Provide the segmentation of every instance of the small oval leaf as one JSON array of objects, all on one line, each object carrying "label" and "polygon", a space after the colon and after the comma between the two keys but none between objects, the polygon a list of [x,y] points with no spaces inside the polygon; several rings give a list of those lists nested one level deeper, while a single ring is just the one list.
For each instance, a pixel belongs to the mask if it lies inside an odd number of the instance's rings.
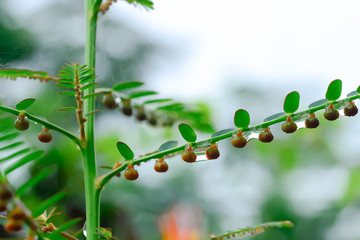
[{"label": "small oval leaf", "polygon": [[318,100],[312,103],[307,107],[309,108],[313,108],[327,103],[329,101],[326,99],[320,99],[322,100]]},{"label": "small oval leaf", "polygon": [[355,96],[359,94],[357,91],[354,91],[350,92],[348,95],[347,93],[347,97],[350,97]]},{"label": "small oval leaf", "polygon": [[117,147],[119,152],[125,159],[129,161],[134,159],[134,154],[133,152],[128,145],[127,146],[124,142],[118,141],[117,143]]},{"label": "small oval leaf", "polygon": [[147,96],[158,94],[157,92],[153,91],[139,91],[137,92],[133,92],[129,94],[129,98],[131,99],[136,98]]},{"label": "small oval leaf", "polygon": [[342,81],[339,79],[335,79],[337,80],[332,81],[329,85],[325,96],[327,100],[332,101],[334,101],[340,98],[342,89]]},{"label": "small oval leaf", "polygon": [[279,112],[281,113],[274,114],[264,119],[263,121],[266,122],[279,118],[287,114],[284,112]]},{"label": "small oval leaf", "polygon": [[177,146],[178,142],[176,141],[171,140],[171,141],[166,142],[162,144],[159,148],[159,152],[160,152],[173,148]]},{"label": "small oval leaf", "polygon": [[298,110],[299,106],[300,98],[300,94],[296,91],[292,91],[294,92],[290,92],[285,98],[283,108],[284,112],[289,113],[293,113]]},{"label": "small oval leaf", "polygon": [[180,123],[178,126],[180,132],[183,138],[188,142],[195,142],[197,138],[197,136],[195,132],[192,128],[192,127],[184,123]]},{"label": "small oval leaf", "polygon": [[226,134],[235,130],[236,129],[224,129],[219,131],[218,131],[211,135],[211,138],[214,138],[221,135]]},{"label": "small oval leaf", "polygon": [[85,116],[87,116],[103,111],[101,109],[97,109],[95,110],[85,114]]},{"label": "small oval leaf", "polygon": [[360,93],[360,86],[359,86],[356,91],[359,93]]},{"label": "small oval leaf", "polygon": [[142,82],[133,81],[129,82],[126,82],[120,83],[116,85],[112,88],[115,91],[123,91],[123,90],[136,88],[141,86],[145,83]]},{"label": "small oval leaf", "polygon": [[250,116],[248,112],[246,110],[242,109],[238,109],[235,113],[234,118],[234,125],[239,128],[245,127],[249,127],[248,126],[250,122]]},{"label": "small oval leaf", "polygon": [[73,96],[75,96],[76,93],[75,92],[67,91],[61,91],[56,94],[62,95]]},{"label": "small oval leaf", "polygon": [[28,98],[26,99],[25,99],[21,101],[16,105],[16,109],[19,110],[24,110],[29,107],[34,103],[36,99],[32,98]]},{"label": "small oval leaf", "polygon": [[162,103],[172,101],[172,99],[155,99],[153,100],[149,100],[144,102],[143,104],[147,104],[158,103]]}]

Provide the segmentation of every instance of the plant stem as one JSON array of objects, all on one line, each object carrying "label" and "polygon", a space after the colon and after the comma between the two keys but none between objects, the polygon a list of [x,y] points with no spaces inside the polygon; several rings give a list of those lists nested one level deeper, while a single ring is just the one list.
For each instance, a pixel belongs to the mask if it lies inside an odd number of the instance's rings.
[{"label": "plant stem", "polygon": [[[95,233],[100,221],[99,216],[100,207],[98,194],[95,187],[96,171],[95,151],[94,134],[94,115],[89,115],[85,124],[85,133],[86,139],[82,140],[87,144],[82,144],[82,150],[84,173],[85,190],[86,210],[86,223],[87,239],[90,240],[96,239]],[[100,5],[102,0],[84,0],[85,8],[86,39],[85,46],[85,64],[90,68],[95,68],[96,42],[96,28],[99,4]],[[93,111],[95,107],[95,98],[89,98],[84,101],[84,108],[85,114]],[[85,91],[84,95],[92,94],[95,90],[95,86],[92,86]]]},{"label": "plant stem", "polygon": [[[196,142],[191,143],[191,146],[195,148],[198,146],[201,146],[207,143],[215,142],[226,139],[231,137],[239,131],[244,132],[249,132],[255,130],[260,130],[268,127],[275,124],[285,121],[288,115],[285,112],[284,115],[275,119],[255,125],[247,127],[235,129],[221,135],[204,140]],[[152,153],[138,159],[130,161],[133,165],[135,165],[154,159],[158,159],[163,157],[167,155],[173,154],[184,150],[187,146],[187,144],[180,146],[169,149],[159,152]],[[112,177],[126,169],[126,167],[129,165],[125,163],[120,166],[120,167],[113,170],[96,179],[96,185],[99,191],[110,181]],[[290,114],[292,118],[302,117],[326,108],[329,104],[329,102],[300,112]],[[356,95],[339,100],[330,102],[333,104],[338,104],[344,102],[348,102],[360,98],[360,94]]]},{"label": "plant stem", "polygon": [[[51,129],[60,133],[64,135],[72,140],[78,145],[80,145],[80,139],[66,130],[50,122],[44,120],[40,118],[30,114],[26,112],[25,115],[29,119],[43,125],[44,126],[49,129]],[[1,106],[0,107],[0,111],[8,112],[9,113],[17,116],[19,115],[21,111],[9,107]]]}]

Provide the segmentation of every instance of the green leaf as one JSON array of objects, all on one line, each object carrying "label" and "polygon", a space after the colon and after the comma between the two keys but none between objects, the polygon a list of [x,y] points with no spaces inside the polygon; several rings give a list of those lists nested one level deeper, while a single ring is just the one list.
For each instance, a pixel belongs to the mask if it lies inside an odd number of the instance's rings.
[{"label": "green leaf", "polygon": [[177,146],[178,142],[176,141],[171,140],[171,141],[166,142],[162,144],[159,148],[159,150],[160,152],[173,148]]},{"label": "green leaf", "polygon": [[37,99],[32,98],[28,98],[26,99],[25,99],[21,101],[16,105],[16,109],[19,110],[24,110],[31,106],[35,101]]},{"label": "green leaf", "polygon": [[249,113],[245,110],[244,109],[240,109],[236,111],[234,117],[234,125],[239,128],[241,128],[248,127],[248,126],[250,122],[250,117]]},{"label": "green leaf", "polygon": [[0,162],[6,161],[16,157],[25,153],[29,152],[32,149],[28,148],[24,148],[26,149],[22,149],[11,154],[6,157],[0,159]]},{"label": "green leaf", "polygon": [[158,110],[167,111],[178,111],[184,109],[185,107],[183,103],[173,103],[171,104],[170,104],[158,107],[159,108],[155,108]]},{"label": "green leaf", "polygon": [[70,83],[65,83],[57,82],[56,85],[61,87],[70,88],[74,89],[75,87],[75,85]]},{"label": "green leaf", "polygon": [[147,96],[158,94],[157,92],[153,91],[139,91],[137,92],[133,92],[129,94],[129,98],[131,99],[136,98]]},{"label": "green leaf", "polygon": [[103,94],[99,92],[100,93],[94,93],[86,95],[82,98],[83,100],[88,98],[95,97],[98,95],[99,95]]},{"label": "green leaf", "polygon": [[43,180],[44,179],[49,175],[55,171],[49,170],[45,170],[36,175],[31,178],[30,179],[30,180],[25,183],[20,187],[17,189],[16,194],[18,196],[20,196],[24,194],[28,189],[33,187]]},{"label": "green leaf", "polygon": [[[80,218],[75,218],[77,219],[73,219],[61,225],[58,229],[54,231],[49,234],[46,234],[46,237],[53,240],[58,235],[62,232],[65,231],[71,227],[78,223],[83,219]],[[59,239],[64,239],[64,237],[60,237]]]},{"label": "green leaf", "polygon": [[330,101],[334,101],[340,98],[342,89],[342,81],[339,79],[337,79],[333,81],[329,84],[325,97],[326,95],[326,99]]},{"label": "green leaf", "polygon": [[17,142],[10,144],[1,148],[0,147],[0,151],[14,148],[24,143],[25,142]]},{"label": "green leaf", "polygon": [[89,82],[95,79],[97,77],[93,75],[89,75],[87,76],[81,77],[80,80],[80,84],[84,84]]},{"label": "green leaf", "polygon": [[62,95],[73,96],[77,95],[76,94],[76,93],[71,91],[61,91],[56,94]]},{"label": "green leaf", "polygon": [[360,93],[360,86],[359,86],[356,91],[359,93]]},{"label": "green leaf", "polygon": [[274,114],[264,119],[263,121],[266,122],[279,118],[287,114],[284,112],[279,112],[281,113]]},{"label": "green leaf", "polygon": [[134,154],[133,152],[128,145],[127,146],[124,142],[118,141],[117,143],[117,147],[119,152],[125,159],[129,161],[134,159]]},{"label": "green leaf", "polygon": [[41,151],[36,151],[29,154],[23,157],[22,158],[11,165],[5,170],[5,173],[6,175],[20,167],[30,162],[31,161],[35,160],[42,156],[44,152],[44,151],[39,150]]},{"label": "green leaf", "polygon": [[188,142],[195,142],[197,138],[197,136],[195,132],[192,128],[192,127],[184,123],[180,123],[178,126],[180,132],[183,138]]},{"label": "green leaf", "polygon": [[89,84],[88,84],[80,88],[81,91],[83,91],[89,88],[98,84],[97,82]]},{"label": "green leaf", "polygon": [[62,79],[71,80],[73,83],[74,81],[74,76],[73,76],[69,74],[58,74],[57,76]]},{"label": "green leaf", "polygon": [[7,78],[14,79],[21,78],[38,79],[41,81],[55,80],[56,78],[49,76],[46,72],[38,71],[34,71],[23,69],[0,69],[0,78]]},{"label": "green leaf", "polygon": [[348,95],[347,93],[347,97],[350,97],[355,96],[360,94],[356,91],[354,91],[350,92]]},{"label": "green leaf", "polygon": [[56,110],[58,111],[76,111],[76,108],[74,107],[66,107],[62,108]]},{"label": "green leaf", "polygon": [[216,138],[214,137],[220,136],[224,134],[226,134],[230,132],[234,131],[234,129],[225,129],[218,131],[211,135],[211,138]]},{"label": "green leaf", "polygon": [[147,104],[158,103],[162,103],[172,101],[172,99],[156,99],[154,100],[149,100],[144,102],[143,104]]},{"label": "green leaf", "polygon": [[328,100],[326,99],[320,99],[322,100],[318,100],[312,103],[307,107],[309,108],[313,108],[324,104],[328,103]]},{"label": "green leaf", "polygon": [[284,112],[289,113],[293,113],[298,110],[299,106],[300,98],[300,94],[296,91],[292,91],[294,92],[290,92],[285,98],[283,107],[284,111]]},{"label": "green leaf", "polygon": [[101,109],[97,109],[95,110],[85,114],[85,116],[87,116],[103,111]]},{"label": "green leaf", "polygon": [[145,83],[142,82],[132,81],[130,82],[126,82],[120,83],[112,87],[114,88],[111,88],[115,91],[123,91],[123,90],[136,88],[141,86]]},{"label": "green leaf", "polygon": [[58,201],[66,196],[67,194],[63,192],[61,192],[54,195],[39,205],[32,213],[33,213],[33,217],[38,217],[40,215],[51,206],[55,204]]},{"label": "green leaf", "polygon": [[6,135],[0,137],[0,142],[3,141],[7,140],[11,140],[17,137],[18,135],[19,137],[19,133],[17,132],[13,132],[15,133],[10,133]]}]

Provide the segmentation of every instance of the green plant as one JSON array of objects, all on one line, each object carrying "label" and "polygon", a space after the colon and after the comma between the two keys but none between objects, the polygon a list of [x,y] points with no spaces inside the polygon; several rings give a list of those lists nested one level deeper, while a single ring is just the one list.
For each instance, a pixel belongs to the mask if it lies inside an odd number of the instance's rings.
[{"label": "green plant", "polygon": [[[80,150],[83,160],[86,203],[86,230],[88,239],[112,239],[112,233],[100,227],[99,206],[101,193],[108,182],[115,176],[120,177],[121,171],[127,180],[136,180],[139,176],[134,166],[147,161],[156,160],[155,171],[164,172],[168,169],[163,159],[172,157],[177,154],[182,154],[182,159],[187,162],[196,162],[197,158],[196,154],[205,152],[208,159],[217,159],[220,155],[216,142],[232,137],[232,145],[238,148],[244,148],[252,133],[258,134],[258,139],[263,142],[271,142],[274,138],[268,126],[283,122],[286,133],[296,132],[296,122],[304,121],[307,128],[315,128],[320,124],[314,113],[325,109],[325,119],[334,120],[339,117],[338,109],[344,108],[344,115],[349,116],[355,116],[358,110],[352,101],[359,98],[360,88],[349,94],[345,99],[339,100],[341,93],[341,80],[331,82],[326,93],[326,98],[310,104],[309,108],[300,112],[295,112],[299,109],[300,96],[299,92],[292,92],[287,95],[284,102],[283,112],[268,117],[262,123],[250,126],[250,115],[246,110],[240,109],[235,113],[234,120],[236,128],[220,130],[207,139],[197,141],[197,136],[190,124],[182,123],[178,125],[179,130],[186,143],[179,146],[175,140],[164,143],[158,150],[144,156],[135,158],[133,151],[126,143],[119,141],[116,145],[124,160],[115,164],[111,171],[99,176],[97,172],[97,163],[95,156],[94,115],[100,111],[95,109],[95,100],[97,96],[102,97],[104,106],[110,109],[116,109],[121,102],[121,110],[125,115],[130,116],[136,111],[136,118],[140,121],[147,120],[152,125],[156,126],[160,125],[167,126],[171,125],[176,121],[191,120],[190,110],[186,116],[186,106],[181,103],[173,102],[169,99],[156,99],[144,102],[138,105],[134,104],[132,100],[147,96],[156,95],[155,91],[134,91],[127,94],[124,91],[136,89],[144,84],[140,82],[130,82],[120,83],[110,88],[96,88],[95,63],[96,25],[99,12],[105,13],[114,1],[108,1],[102,4],[100,0],[85,0],[86,25],[85,64],[81,65],[76,63],[64,65],[57,77],[51,77],[45,72],[11,69],[0,71],[0,77],[13,79],[22,78],[37,79],[41,81],[56,82],[57,86],[68,89],[57,93],[60,95],[74,97],[77,106],[63,107],[57,111],[73,111],[76,116],[79,132],[79,137],[53,123],[31,114],[27,110],[36,100],[32,98],[24,100],[17,104],[15,108],[0,106],[0,110],[16,116],[15,128],[19,130],[25,130],[29,128],[29,120],[43,125],[44,129],[39,138],[41,142],[49,142],[53,138],[49,134],[49,130],[63,134],[74,142]],[[77,222],[77,218],[57,228],[50,220],[54,215],[55,209],[48,214],[46,210],[58,200],[64,197],[65,193],[59,193],[50,198],[36,209],[29,211],[24,206],[20,207],[22,193],[33,186],[50,173],[45,171],[29,181],[15,191],[8,181],[6,176],[13,171],[31,161],[36,161],[43,153],[24,147],[0,161],[6,161],[27,154],[14,164],[1,171],[0,179],[2,183],[1,187],[0,204],[1,210],[6,208],[10,211],[5,224],[7,231],[17,231],[26,225],[29,230],[29,237],[36,235],[43,239],[52,239],[59,235],[68,239],[75,239],[64,231]],[[289,227],[293,225],[288,222],[277,222],[257,226],[218,236],[211,237],[217,239],[245,233],[261,233],[267,226],[282,227]],[[1,140],[13,140],[18,134],[1,131]],[[132,4],[139,4],[145,7],[152,8],[152,2],[145,0],[127,1]],[[168,103],[152,111],[146,112],[146,105],[159,103]],[[5,146],[0,150],[14,149],[23,143],[16,141]],[[8,125],[3,129],[10,129]]]}]

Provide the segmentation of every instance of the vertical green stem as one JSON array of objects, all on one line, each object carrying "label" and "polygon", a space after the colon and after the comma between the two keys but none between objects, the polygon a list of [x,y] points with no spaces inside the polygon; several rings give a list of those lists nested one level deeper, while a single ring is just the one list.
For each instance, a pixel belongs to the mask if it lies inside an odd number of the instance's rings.
[{"label": "vertical green stem", "polygon": [[[94,115],[89,115],[85,124],[85,131],[86,139],[83,139],[84,143],[82,146],[82,150],[84,173],[85,190],[86,210],[86,221],[87,239],[90,240],[96,239],[94,234],[99,226],[100,219],[99,218],[99,192],[96,191],[95,182],[94,182],[97,175],[96,170],[95,152],[94,133]],[[85,52],[85,64],[91,68],[95,68],[96,40],[96,29],[98,10],[101,0],[84,0],[85,6],[86,35]],[[84,101],[84,108],[85,114],[94,110],[95,106],[95,102],[94,98],[89,98]],[[86,90],[85,94],[89,94],[94,93],[95,87],[93,86]]]}]

